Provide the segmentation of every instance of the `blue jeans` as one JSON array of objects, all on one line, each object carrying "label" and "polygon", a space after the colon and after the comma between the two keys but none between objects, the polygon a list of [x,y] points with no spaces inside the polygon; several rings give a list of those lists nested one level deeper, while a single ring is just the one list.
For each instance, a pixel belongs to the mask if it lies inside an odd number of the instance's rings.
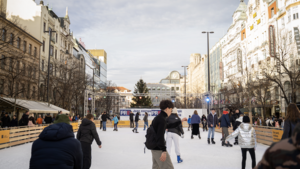
[{"label": "blue jeans", "polygon": [[117,129],[117,123],[114,124],[114,129]]},{"label": "blue jeans", "polygon": [[210,135],[212,134],[212,138],[211,136],[212,140],[214,137],[215,127],[209,127],[208,134],[208,139],[210,139]]},{"label": "blue jeans", "polygon": [[103,130],[106,130],[106,121],[104,121],[102,122],[103,126]]},{"label": "blue jeans", "polygon": [[148,129],[148,122],[144,122],[144,131],[146,129],[146,125]]},{"label": "blue jeans", "polygon": [[133,129],[137,131],[138,129],[138,122],[136,122],[135,121],[136,127]]}]

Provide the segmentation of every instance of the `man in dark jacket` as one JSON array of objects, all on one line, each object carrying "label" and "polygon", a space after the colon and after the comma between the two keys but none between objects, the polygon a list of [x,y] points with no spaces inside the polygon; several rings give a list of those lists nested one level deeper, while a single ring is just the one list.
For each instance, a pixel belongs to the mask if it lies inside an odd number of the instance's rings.
[{"label": "man in dark jacket", "polygon": [[27,126],[28,125],[29,117],[29,112],[26,112],[26,114],[25,112],[19,122],[19,126]]},{"label": "man in dark jacket", "polygon": [[229,143],[225,143],[225,138],[226,140],[227,136],[229,136],[228,128],[232,127],[231,126],[229,117],[228,113],[229,113],[228,109],[225,109],[225,111],[223,111],[223,114],[221,118],[221,122],[220,127],[222,127],[222,132],[224,135],[222,139],[222,146],[226,145],[228,148],[228,146],[232,147],[232,145],[228,142]]},{"label": "man in dark jacket", "polygon": [[130,128],[134,128],[134,116],[133,112],[130,112],[130,117],[129,115],[130,123]]},{"label": "man in dark jacket", "polygon": [[101,148],[101,143],[100,139],[96,130],[96,127],[93,121],[94,121],[94,117],[92,114],[88,114],[82,121],[82,122],[77,133],[77,139],[81,142],[81,146],[83,154],[83,169],[89,169],[91,165],[91,145],[94,139],[96,140],[98,146]]},{"label": "man in dark jacket", "polygon": [[11,121],[9,116],[8,115],[7,111],[4,116],[3,118],[2,116],[1,122],[2,120],[2,124],[1,127],[4,128],[6,127],[10,127],[10,121]]},{"label": "man in dark jacket", "polygon": [[234,126],[236,119],[240,118],[239,117],[240,112],[237,108],[234,113],[232,115],[230,119],[230,121],[232,124],[232,126]]},{"label": "man in dark jacket", "polygon": [[106,112],[104,112],[102,116],[101,115],[103,127],[103,131],[106,131],[106,124],[108,118],[111,122],[111,120],[108,116]]},{"label": "man in dark jacket", "polygon": [[[152,154],[152,158],[153,164],[152,168],[155,169],[172,169],[174,168],[169,155],[166,150],[166,146],[165,137],[164,138],[166,128],[174,128],[180,125],[181,124],[180,120],[179,122],[173,123],[167,126],[166,119],[169,115],[170,116],[174,107],[173,103],[169,100],[162,100],[160,104],[161,113],[153,119],[152,124],[151,124],[153,127],[156,134],[157,146],[151,150]],[[187,121],[187,119],[183,117],[182,121]]]},{"label": "man in dark jacket", "polygon": [[265,152],[265,153],[262,159],[255,168],[256,169],[273,169],[277,168],[292,169],[299,169],[300,167],[300,161],[299,163],[300,157],[300,123],[298,123],[295,128],[293,132],[291,137],[283,140],[270,146]]},{"label": "man in dark jacket", "polygon": [[138,112],[137,111],[135,118],[135,127],[132,131],[135,133],[138,133],[137,129],[138,131],[138,121],[140,120],[139,117],[140,113]]},{"label": "man in dark jacket", "polygon": [[68,169],[82,169],[82,151],[80,142],[74,138],[74,135],[72,127],[69,123],[69,118],[65,115],[59,115],[59,118],[51,125],[45,128],[39,136],[39,137],[32,145],[32,149],[30,163],[30,169],[42,169],[40,168],[47,169],[59,168]]},{"label": "man in dark jacket", "polygon": [[[49,113],[48,115],[47,113],[47,115],[44,120],[46,124],[51,124],[52,122],[52,118]],[[58,115],[57,116],[58,118]]]},{"label": "man in dark jacket", "polygon": [[214,143],[215,145],[214,137],[215,127],[220,125],[218,123],[218,118],[216,112],[214,108],[212,108],[210,113],[207,118],[208,125],[209,129],[208,134],[208,144],[210,144],[210,138],[213,145]]}]

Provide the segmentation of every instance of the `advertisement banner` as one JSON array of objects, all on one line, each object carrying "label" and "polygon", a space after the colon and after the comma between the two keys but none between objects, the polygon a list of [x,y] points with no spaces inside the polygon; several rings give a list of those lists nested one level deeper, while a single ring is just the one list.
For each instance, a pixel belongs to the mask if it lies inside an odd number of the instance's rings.
[{"label": "advertisement banner", "polygon": [[272,130],[273,143],[274,142],[279,142],[281,139],[283,134],[283,130]]},{"label": "advertisement banner", "polygon": [[9,142],[10,132],[9,130],[4,130],[0,131],[0,145],[1,143],[5,143]]}]

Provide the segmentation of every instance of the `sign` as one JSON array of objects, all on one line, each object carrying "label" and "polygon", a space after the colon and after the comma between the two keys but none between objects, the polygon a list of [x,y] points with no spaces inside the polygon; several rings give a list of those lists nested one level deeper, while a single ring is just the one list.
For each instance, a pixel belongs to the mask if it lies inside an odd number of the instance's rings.
[{"label": "sign", "polygon": [[272,132],[273,142],[277,142],[281,141],[282,136],[283,134],[283,130],[272,130]]},{"label": "sign", "polygon": [[78,122],[74,123],[71,123],[73,130],[78,130]]},{"label": "sign", "polygon": [[9,130],[4,130],[0,131],[0,145],[1,143],[5,143],[9,142],[10,132]]},{"label": "sign", "polygon": [[294,27],[294,31],[296,44],[297,46],[298,55],[300,55],[300,38],[299,29],[296,27]]},{"label": "sign", "polygon": [[269,42],[270,46],[269,44],[270,55],[271,57],[275,57],[276,55],[276,45],[275,36],[274,27],[275,26],[271,25],[269,27],[269,40],[270,44]]}]

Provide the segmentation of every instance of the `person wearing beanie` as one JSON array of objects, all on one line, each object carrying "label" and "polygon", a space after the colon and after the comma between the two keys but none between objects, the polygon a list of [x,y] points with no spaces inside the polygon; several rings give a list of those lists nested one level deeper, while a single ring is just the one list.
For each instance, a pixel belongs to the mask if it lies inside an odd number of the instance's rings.
[{"label": "person wearing beanie", "polygon": [[99,148],[102,148],[102,144],[100,140],[99,136],[96,130],[96,127],[93,121],[94,121],[94,116],[91,114],[87,114],[86,118],[83,119],[81,124],[78,130],[77,135],[77,139],[80,141],[82,150],[83,152],[83,169],[89,169],[91,165],[91,157],[92,159],[91,152],[91,146],[94,139],[95,139],[97,144]]},{"label": "person wearing beanie", "polygon": [[58,116],[57,120],[55,120],[53,124],[47,127],[42,131],[37,140],[33,142],[31,152],[30,166],[28,167],[31,169],[37,169],[41,168],[46,169],[58,168],[71,169],[82,169],[82,161],[83,157],[82,152],[81,145],[79,141],[75,139],[72,127],[69,120],[68,116],[63,114]]},{"label": "person wearing beanie", "polygon": [[250,123],[250,119],[248,116],[244,116],[243,118],[243,122],[232,134],[227,137],[225,141],[227,142],[231,139],[236,138],[234,137],[238,136],[239,145],[240,145],[242,153],[242,169],[245,169],[246,163],[247,150],[248,151],[249,151],[252,161],[252,167],[253,169],[256,165],[255,148],[257,147],[257,143],[255,130]]},{"label": "person wearing beanie", "polygon": [[221,118],[221,122],[220,127],[222,128],[222,132],[224,135],[224,137],[222,139],[222,146],[226,145],[224,146],[228,147],[232,147],[232,146],[228,141],[227,145],[225,142],[225,138],[229,135],[228,127],[229,128],[231,127],[229,115],[229,111],[226,107],[225,111],[223,111],[223,114]]},{"label": "person wearing beanie", "polygon": [[[177,155],[177,162],[180,163],[184,161],[181,159],[181,155],[179,145],[179,139],[181,135],[182,139],[184,137],[184,133],[181,122],[181,119],[179,118],[177,108],[175,108],[172,110],[172,114],[168,117],[166,121],[169,126],[167,126],[167,135],[166,139],[167,145],[167,152],[168,152],[170,156],[171,154],[172,141],[174,142],[176,155]],[[178,123],[181,125],[176,126],[176,127],[171,124],[176,124],[174,123]]]}]

